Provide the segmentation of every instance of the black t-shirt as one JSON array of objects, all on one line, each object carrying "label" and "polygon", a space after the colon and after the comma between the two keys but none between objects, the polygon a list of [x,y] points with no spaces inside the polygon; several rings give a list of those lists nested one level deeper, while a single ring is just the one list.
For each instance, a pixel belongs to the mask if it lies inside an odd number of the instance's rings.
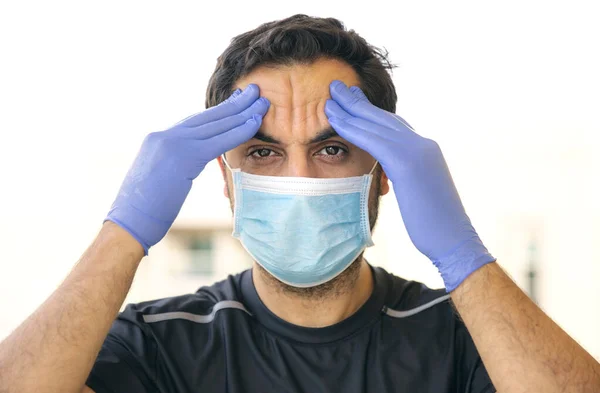
[{"label": "black t-shirt", "polygon": [[380,268],[373,267],[375,289],[365,304],[352,316],[334,325],[323,328],[309,328],[293,325],[277,317],[260,300],[252,282],[252,271],[248,270],[192,294],[129,305],[113,324],[86,384],[98,393],[145,393],[288,392],[412,392],[460,392],[479,393],[495,391],[471,338],[465,327],[453,310],[443,290],[431,290],[422,284],[401,279]]}]

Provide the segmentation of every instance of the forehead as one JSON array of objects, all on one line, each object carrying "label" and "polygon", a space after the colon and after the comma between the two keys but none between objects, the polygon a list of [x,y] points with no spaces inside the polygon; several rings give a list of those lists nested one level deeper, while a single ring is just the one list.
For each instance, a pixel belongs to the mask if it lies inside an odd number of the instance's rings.
[{"label": "forehead", "polygon": [[312,100],[324,97],[329,98],[329,84],[336,79],[341,80],[349,86],[360,84],[358,76],[351,66],[341,60],[322,58],[308,64],[276,65],[259,67],[236,82],[235,88],[244,88],[251,83],[257,84],[261,90],[261,94],[277,104],[293,106],[303,104]]},{"label": "forehead", "polygon": [[324,112],[325,102],[330,97],[329,90],[329,84],[334,80],[341,80],[349,86],[359,85],[358,76],[351,66],[340,60],[323,58],[308,64],[261,66],[237,81],[235,88],[245,88],[248,84],[253,83],[259,86],[261,95],[269,99],[271,106],[263,121],[262,130],[268,133],[293,138],[305,138],[328,127],[328,122]]}]

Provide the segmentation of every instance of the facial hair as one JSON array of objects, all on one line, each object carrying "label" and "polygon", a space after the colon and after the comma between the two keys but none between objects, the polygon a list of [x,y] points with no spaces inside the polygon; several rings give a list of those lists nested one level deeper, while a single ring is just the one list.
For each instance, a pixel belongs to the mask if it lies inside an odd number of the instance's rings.
[{"label": "facial hair", "polygon": [[[329,281],[313,287],[295,287],[282,282],[272,275],[258,263],[254,265],[260,273],[261,279],[273,290],[284,295],[313,301],[316,300],[327,300],[337,298],[350,292],[354,289],[359,276],[361,264],[363,261],[363,253],[361,253],[344,271],[334,278]],[[371,190],[368,203],[369,221],[371,232],[374,229],[378,215],[379,203],[381,192],[381,183],[382,169],[379,163],[373,173],[373,190]],[[227,182],[228,195],[233,195],[229,186],[229,182]],[[230,196],[230,204],[232,211],[234,210],[232,198]]]}]

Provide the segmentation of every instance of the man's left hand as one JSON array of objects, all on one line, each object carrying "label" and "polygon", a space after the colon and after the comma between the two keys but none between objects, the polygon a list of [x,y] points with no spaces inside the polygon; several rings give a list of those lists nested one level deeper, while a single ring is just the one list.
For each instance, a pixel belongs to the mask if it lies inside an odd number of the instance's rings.
[{"label": "man's left hand", "polygon": [[472,273],[487,263],[495,261],[481,241],[464,209],[440,148],[436,142],[418,135],[407,122],[400,117],[371,104],[360,88],[354,86],[350,88],[340,81],[333,81],[330,86],[331,99],[326,102],[325,111],[331,125],[340,136],[369,153],[381,164],[393,187],[407,231],[414,245],[435,264],[442,276],[448,293],[453,290]]}]

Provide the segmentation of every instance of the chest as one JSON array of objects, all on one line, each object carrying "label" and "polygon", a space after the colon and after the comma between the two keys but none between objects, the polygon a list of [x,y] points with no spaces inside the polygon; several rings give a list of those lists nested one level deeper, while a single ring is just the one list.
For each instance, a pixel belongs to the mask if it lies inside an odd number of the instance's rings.
[{"label": "chest", "polygon": [[[166,373],[177,373],[179,389],[171,391],[212,393],[217,392],[239,393],[244,392],[379,392],[451,392],[453,384],[453,361],[447,356],[442,356],[436,343],[412,340],[408,337],[389,337],[383,329],[375,327],[348,339],[325,344],[311,344],[297,343],[259,331],[250,329],[243,332],[212,334],[213,339],[190,349],[185,364],[165,369]],[[180,354],[164,354],[173,358],[170,364],[180,364],[182,358]]]}]

